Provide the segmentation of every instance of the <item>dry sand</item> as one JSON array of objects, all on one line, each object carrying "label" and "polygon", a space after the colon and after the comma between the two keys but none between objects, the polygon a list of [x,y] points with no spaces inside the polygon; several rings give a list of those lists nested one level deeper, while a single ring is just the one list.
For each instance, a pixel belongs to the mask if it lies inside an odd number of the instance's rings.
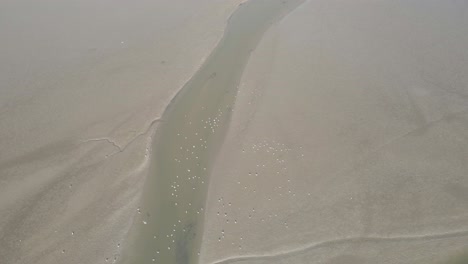
[{"label": "dry sand", "polygon": [[253,54],[244,73],[229,131],[213,172],[207,208],[206,226],[202,254],[202,263],[428,263],[440,263],[468,248],[468,43],[468,5],[466,1],[437,1],[309,0],[269,30]]},{"label": "dry sand", "polygon": [[124,238],[135,214],[147,168],[147,148],[159,118],[171,99],[200,66],[222,36],[226,22],[241,0],[221,1],[216,0],[178,1],[166,0],[150,1],[92,0],[74,1],[18,1],[2,1],[0,12],[0,37],[2,41],[0,52],[0,264],[41,263],[103,263],[118,260],[121,248],[125,246]]}]

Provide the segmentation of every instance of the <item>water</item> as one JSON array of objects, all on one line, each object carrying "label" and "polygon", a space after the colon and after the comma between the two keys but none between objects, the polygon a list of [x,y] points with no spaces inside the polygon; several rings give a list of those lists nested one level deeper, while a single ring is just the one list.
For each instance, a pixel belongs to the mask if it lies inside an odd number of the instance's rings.
[{"label": "water", "polygon": [[210,165],[214,160],[227,128],[241,75],[251,52],[255,47],[263,34],[270,25],[301,4],[305,0],[254,0],[241,5],[231,17],[222,40],[204,64],[171,103],[164,115],[164,121],[155,136],[150,171],[143,195],[143,205],[138,210],[134,228],[132,229],[122,263],[142,264],[147,263],[180,264],[196,264],[198,260],[203,228],[204,209],[210,173]]}]

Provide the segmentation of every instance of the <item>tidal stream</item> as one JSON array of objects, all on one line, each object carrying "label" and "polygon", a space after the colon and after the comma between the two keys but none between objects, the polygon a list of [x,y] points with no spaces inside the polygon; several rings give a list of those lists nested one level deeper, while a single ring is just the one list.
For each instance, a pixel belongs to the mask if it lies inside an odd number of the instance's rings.
[{"label": "tidal stream", "polygon": [[150,171],[143,192],[142,205],[139,209],[123,257],[123,263],[139,264],[148,263],[175,264],[194,264],[198,263],[203,231],[204,209],[208,188],[211,166],[214,161],[227,129],[242,73],[252,51],[271,24],[277,21],[301,4],[305,0],[251,0],[239,6],[229,19],[224,35],[218,45],[202,66],[186,84],[172,101],[163,115],[163,122],[154,135],[152,149]]}]

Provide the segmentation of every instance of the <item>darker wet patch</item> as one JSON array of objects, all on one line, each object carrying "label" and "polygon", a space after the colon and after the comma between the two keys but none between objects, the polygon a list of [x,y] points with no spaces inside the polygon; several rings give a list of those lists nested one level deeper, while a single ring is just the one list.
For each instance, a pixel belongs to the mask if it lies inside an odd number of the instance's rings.
[{"label": "darker wet patch", "polygon": [[347,255],[342,255],[335,257],[332,258],[326,262],[324,263],[327,264],[364,264],[369,262],[364,259],[364,258],[353,255],[345,254]]},{"label": "darker wet patch", "polygon": [[15,167],[23,166],[30,163],[35,162],[47,160],[53,156],[60,156],[73,150],[77,146],[70,140],[62,140],[45,145],[34,150],[24,154],[11,159],[0,162],[0,171],[6,170]]},{"label": "darker wet patch", "polygon": [[468,208],[468,187],[464,186],[463,184],[457,183],[450,183],[446,184],[444,189],[445,189],[447,193],[456,198],[461,204],[466,205],[467,205]]},{"label": "darker wet patch", "polygon": [[462,253],[450,258],[449,260],[445,262],[441,262],[440,264],[468,264],[468,251],[467,251],[463,253]]},{"label": "darker wet patch", "polygon": [[190,260],[191,248],[191,244],[195,239],[196,238],[195,223],[192,222],[184,226],[184,228],[186,231],[182,238],[177,241],[175,251],[176,249],[176,263],[179,264],[188,264]]}]

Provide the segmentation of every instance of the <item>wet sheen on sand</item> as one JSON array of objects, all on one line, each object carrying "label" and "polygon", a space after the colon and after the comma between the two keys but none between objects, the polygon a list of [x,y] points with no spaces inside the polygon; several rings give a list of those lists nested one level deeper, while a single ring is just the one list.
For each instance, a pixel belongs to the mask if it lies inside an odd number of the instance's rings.
[{"label": "wet sheen on sand", "polygon": [[242,4],[230,18],[223,38],[204,64],[174,99],[164,114],[164,121],[154,137],[152,162],[143,195],[142,206],[138,210],[124,257],[123,263],[154,263],[175,264],[198,263],[198,258],[203,227],[204,206],[207,193],[210,169],[210,164],[214,159],[225,133],[235,99],[239,82],[250,53],[268,27],[304,1],[302,0],[256,0]]}]

